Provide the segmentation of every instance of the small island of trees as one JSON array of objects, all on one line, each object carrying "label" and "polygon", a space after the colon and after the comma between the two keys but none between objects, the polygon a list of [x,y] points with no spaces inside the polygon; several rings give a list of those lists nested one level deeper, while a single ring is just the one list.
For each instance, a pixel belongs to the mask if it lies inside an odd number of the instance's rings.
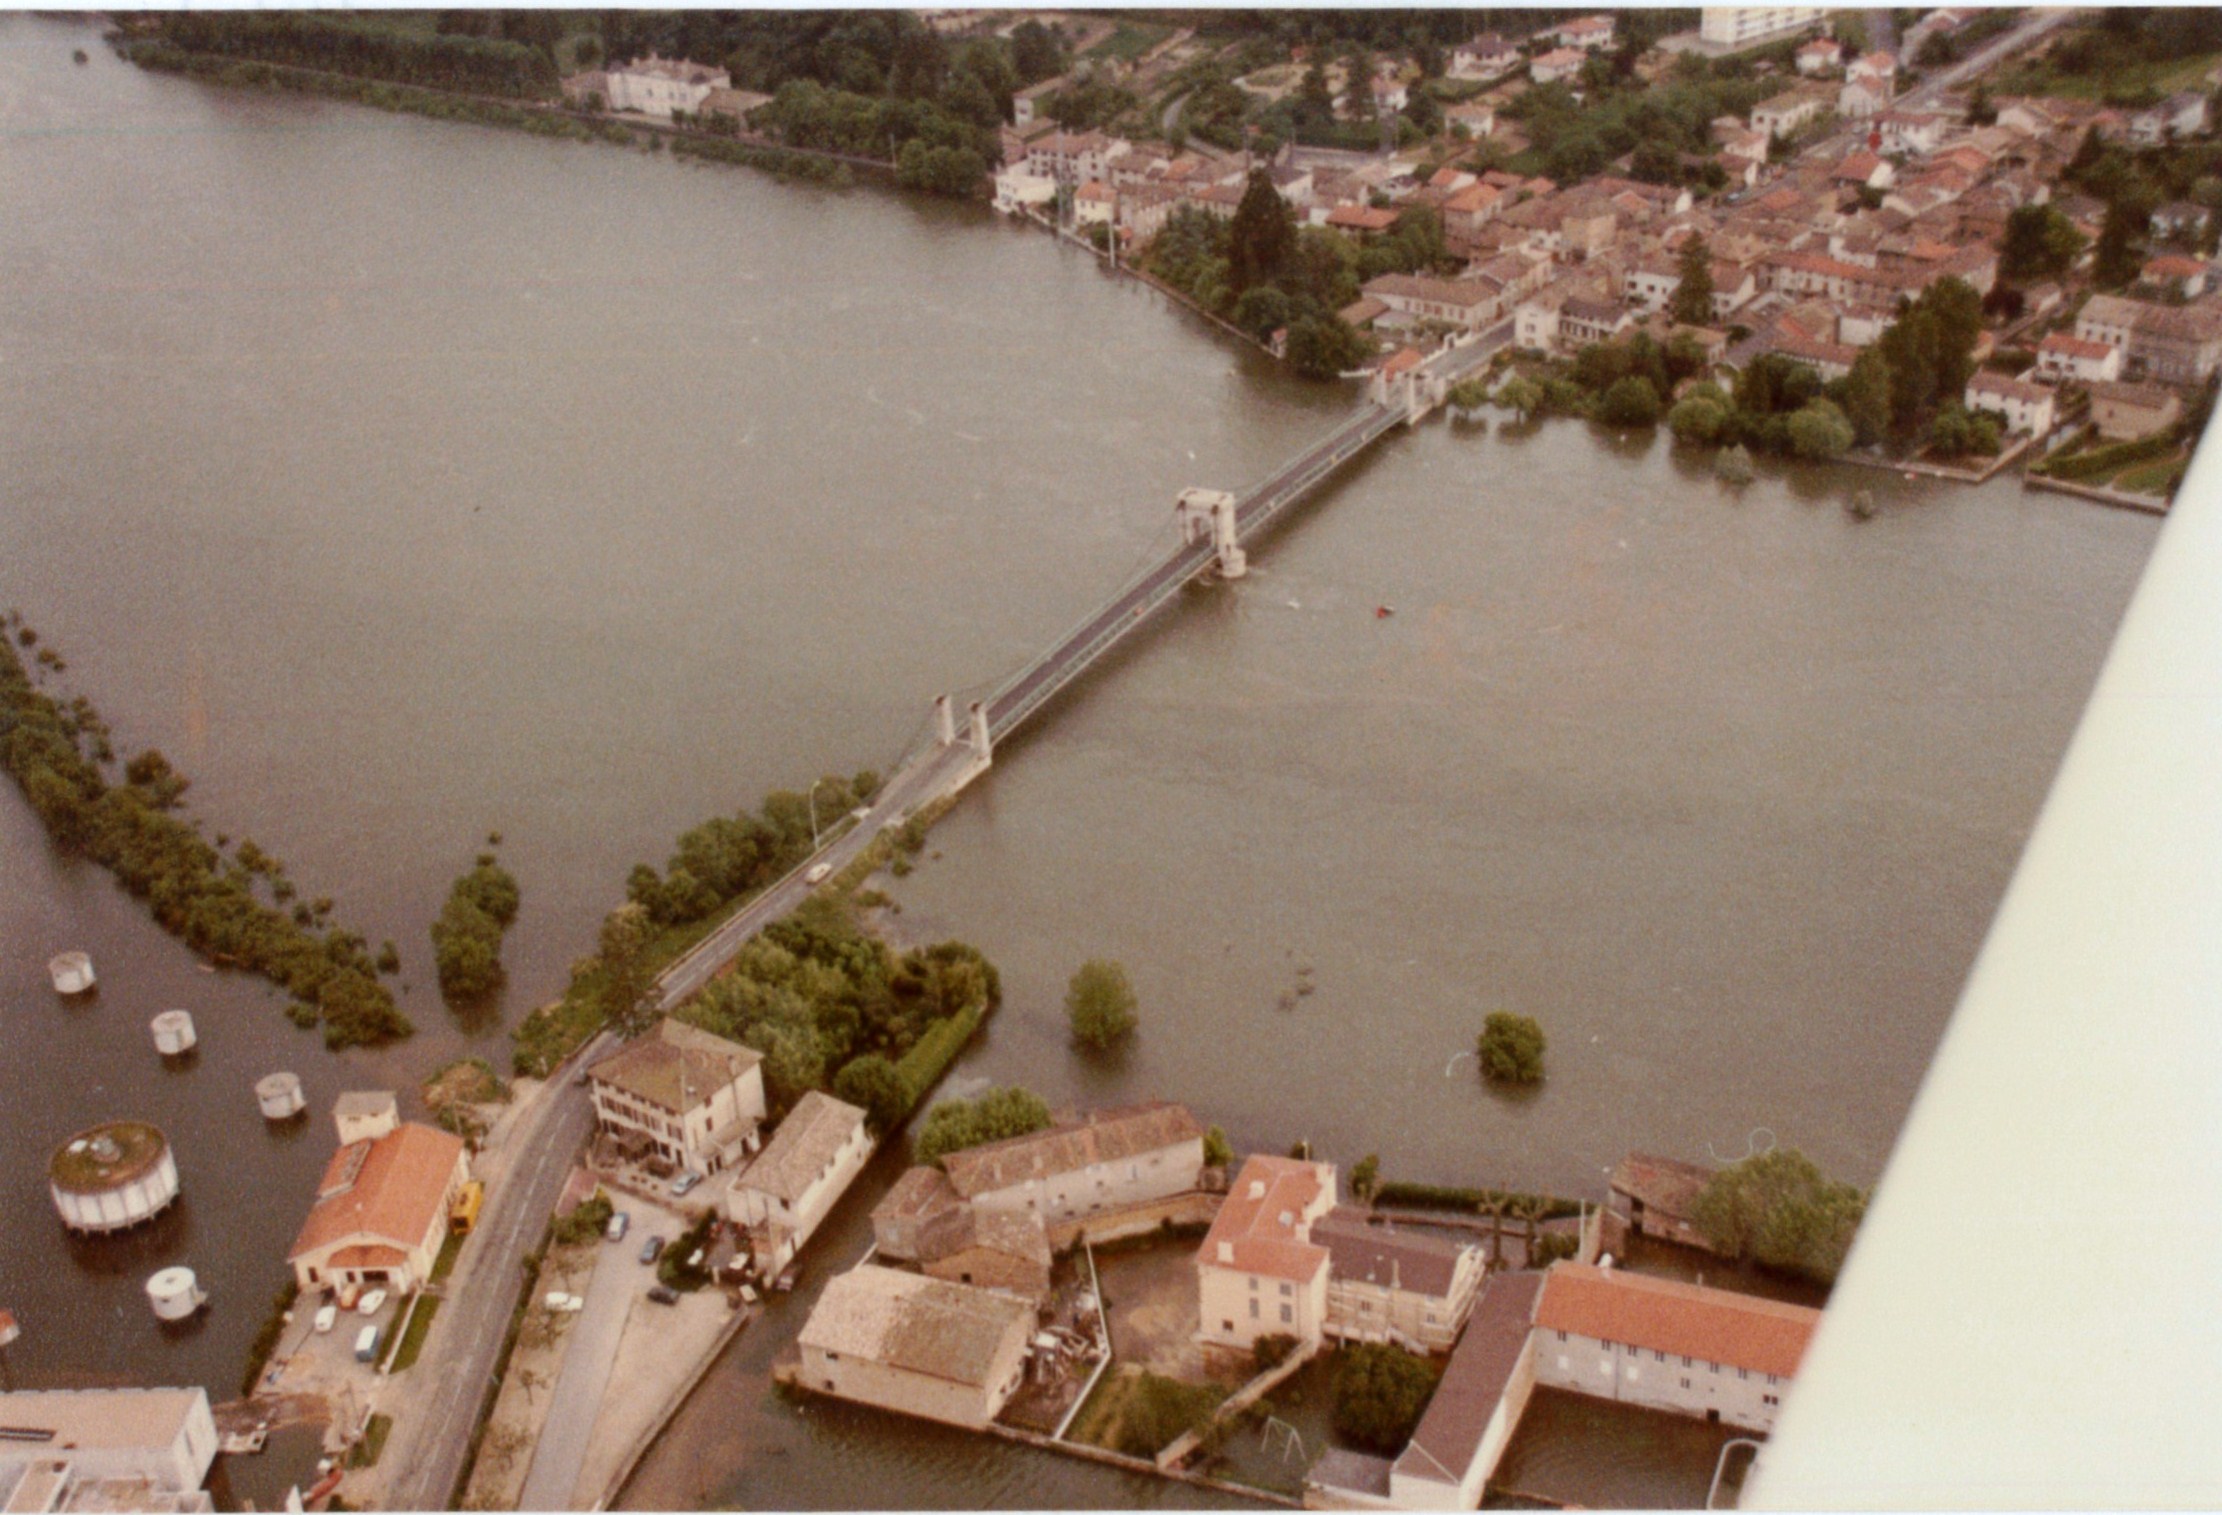
[{"label": "small island of trees", "polygon": [[488,853],[479,854],[472,869],[455,882],[442,912],[430,929],[440,992],[453,1005],[482,1000],[500,986],[504,973],[499,956],[504,931],[515,919],[521,901],[516,880]]}]

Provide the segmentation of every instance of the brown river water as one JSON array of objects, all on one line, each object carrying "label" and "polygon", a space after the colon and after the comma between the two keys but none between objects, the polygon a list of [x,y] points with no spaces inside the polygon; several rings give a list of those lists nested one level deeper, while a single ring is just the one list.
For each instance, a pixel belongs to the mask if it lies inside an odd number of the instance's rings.
[{"label": "brown river water", "polygon": [[[60,650],[127,750],[158,745],[191,777],[194,813],[275,853],[351,927],[401,945],[418,1036],[387,1052],[327,1056],[257,980],[204,973],[98,871],[55,856],[12,785],[0,797],[0,1297],[26,1326],[7,1363],[17,1384],[198,1381],[228,1398],[329,1145],[328,1101],[346,1087],[406,1087],[463,1050],[506,1060],[505,1024],[556,989],[636,860],[658,860],[683,827],[825,772],[891,764],[941,691],[979,688],[1019,666],[1160,544],[1178,488],[1251,482],[1341,414],[1349,395],[1294,383],[1132,284],[977,210],[141,75],[75,23],[12,16],[0,26],[0,590]],[[1878,1175],[2155,534],[2154,522],[1999,483],[1971,490],[1839,470],[1774,470],[1737,495],[1661,437],[1437,422],[1385,442],[1254,553],[1250,580],[1194,594],[1005,749],[894,892],[905,932],[968,937],[1002,965],[1008,1004],[956,1079],[1025,1082],[1059,1103],[1181,1098],[1250,1147],[1380,1155],[1388,1175],[1592,1192],[1627,1147],[1734,1158],[1761,1126],[1862,1183]],[[1161,1503],[1192,1491],[767,1392],[765,1330],[745,1336],[641,1476],[637,1500],[787,1506]],[[126,1114],[158,1122],[177,1144],[186,1197],[157,1227],[116,1243],[68,1242],[43,1194],[47,1153],[82,1124]],[[499,1012],[460,1022],[430,992],[426,924],[490,828],[525,891]],[[1064,979],[1094,955],[1124,959],[1143,1003],[1140,1038],[1111,1061],[1076,1059],[1061,1024]],[[1537,1015],[1551,1039],[1549,1083],[1531,1098],[1493,1098],[1458,1054],[1493,1007]],[[215,1303],[185,1335],[158,1332],[139,1284],[170,1261],[197,1268]],[[267,1132],[250,1086],[279,1066],[303,1075],[316,1113],[304,1130]],[[190,1068],[160,1066],[145,1021],[171,1004],[195,1013],[203,1048]],[[94,953],[99,998],[63,1008],[42,968],[65,945]],[[860,1248],[871,1185],[842,1212],[819,1269]],[[1864,485],[1883,506],[1869,522],[1841,508]]]}]

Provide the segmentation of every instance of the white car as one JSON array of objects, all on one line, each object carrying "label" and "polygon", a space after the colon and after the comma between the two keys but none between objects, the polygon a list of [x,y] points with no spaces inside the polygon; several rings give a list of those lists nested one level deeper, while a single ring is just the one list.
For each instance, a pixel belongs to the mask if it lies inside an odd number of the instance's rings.
[{"label": "white car", "polygon": [[327,1303],[315,1312],[312,1329],[319,1334],[327,1334],[334,1328],[338,1312],[337,1304]]},{"label": "white car", "polygon": [[552,1313],[576,1313],[582,1310],[585,1302],[582,1296],[560,1291],[551,1291],[545,1295],[544,1302],[545,1308]]},{"label": "white car", "polygon": [[826,879],[831,873],[831,864],[827,862],[821,862],[811,867],[805,875],[805,883],[811,885],[817,885]]},{"label": "white car", "polygon": [[375,1315],[385,1305],[388,1295],[384,1288],[374,1288],[361,1298],[356,1307],[358,1314],[367,1317]]}]

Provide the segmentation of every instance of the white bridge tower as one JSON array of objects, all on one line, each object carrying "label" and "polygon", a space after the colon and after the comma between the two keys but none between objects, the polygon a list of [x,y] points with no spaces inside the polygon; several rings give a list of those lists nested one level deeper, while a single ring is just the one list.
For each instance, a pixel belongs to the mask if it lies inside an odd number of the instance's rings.
[{"label": "white bridge tower", "polygon": [[1236,500],[1227,492],[1191,487],[1180,494],[1176,504],[1183,545],[1193,545],[1207,539],[1213,544],[1217,569],[1222,579],[1239,579],[1247,573],[1246,556],[1237,539]]}]

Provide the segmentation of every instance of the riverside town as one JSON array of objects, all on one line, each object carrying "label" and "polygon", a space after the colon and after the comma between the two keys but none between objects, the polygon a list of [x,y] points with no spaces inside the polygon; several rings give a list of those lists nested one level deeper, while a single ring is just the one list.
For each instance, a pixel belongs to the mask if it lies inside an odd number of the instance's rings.
[{"label": "riverside town", "polygon": [[1834,1434],[1818,1398],[1896,1146],[2156,540],[2188,523],[2222,357],[2222,9],[238,10],[0,15],[0,350],[23,383],[0,384],[0,1024],[0,1511],[1186,1507],[1432,1510],[1758,1506],[1775,1457]]}]

